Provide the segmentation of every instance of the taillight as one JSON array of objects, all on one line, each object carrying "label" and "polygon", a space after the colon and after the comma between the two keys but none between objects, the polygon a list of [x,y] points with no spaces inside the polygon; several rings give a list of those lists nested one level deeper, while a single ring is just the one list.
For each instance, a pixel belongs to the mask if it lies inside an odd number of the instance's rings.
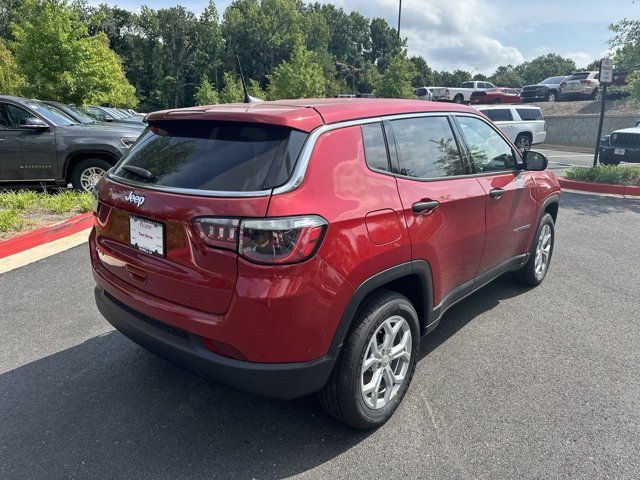
[{"label": "taillight", "polygon": [[591,83],[590,80],[580,80],[580,83],[584,85],[587,85]]},{"label": "taillight", "polygon": [[204,243],[211,247],[224,248],[237,250],[237,238],[239,219],[216,218],[210,217],[204,217],[193,220],[195,227]]},{"label": "taillight", "polygon": [[201,238],[209,247],[234,249],[244,258],[255,263],[266,264],[288,264],[301,262],[311,257],[318,249],[327,227],[327,222],[321,217],[314,215],[304,216],[286,217],[266,219],[247,219],[199,218],[194,220],[194,224]]}]

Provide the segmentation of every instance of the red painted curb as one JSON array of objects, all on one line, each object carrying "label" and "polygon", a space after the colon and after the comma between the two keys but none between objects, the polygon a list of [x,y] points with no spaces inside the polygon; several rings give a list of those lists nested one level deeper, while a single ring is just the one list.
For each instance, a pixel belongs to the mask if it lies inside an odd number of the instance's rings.
[{"label": "red painted curb", "polygon": [[625,195],[625,185],[604,184],[604,183],[586,182],[563,179],[559,179],[559,183],[562,188],[598,193],[612,194]]},{"label": "red painted curb", "polygon": [[625,186],[625,195],[636,196],[640,196],[640,186]]},{"label": "red painted curb", "polygon": [[63,237],[68,236],[93,226],[94,221],[92,212],[87,212],[82,214],[76,215],[56,224],[47,227],[43,227],[17,236],[0,242],[0,259],[58,239]]}]

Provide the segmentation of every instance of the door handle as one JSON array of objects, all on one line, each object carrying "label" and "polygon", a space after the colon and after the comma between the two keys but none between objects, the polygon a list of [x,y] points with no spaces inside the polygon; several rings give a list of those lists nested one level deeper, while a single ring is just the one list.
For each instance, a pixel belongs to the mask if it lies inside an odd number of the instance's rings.
[{"label": "door handle", "polygon": [[440,203],[437,201],[422,201],[412,204],[412,212],[417,213],[429,212],[433,210],[438,207]]},{"label": "door handle", "polygon": [[502,197],[506,192],[504,189],[500,188],[495,188],[491,190],[490,190],[489,194],[491,198],[495,198],[498,199]]}]

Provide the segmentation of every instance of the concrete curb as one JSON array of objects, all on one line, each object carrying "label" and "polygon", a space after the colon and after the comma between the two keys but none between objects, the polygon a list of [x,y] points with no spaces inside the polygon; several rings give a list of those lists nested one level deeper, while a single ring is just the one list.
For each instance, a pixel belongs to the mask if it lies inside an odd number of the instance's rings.
[{"label": "concrete curb", "polygon": [[25,251],[30,249],[77,233],[93,226],[94,221],[92,212],[87,212],[72,217],[56,224],[47,227],[43,227],[17,236],[0,242],[0,259]]},{"label": "concrete curb", "polygon": [[586,182],[571,180],[560,178],[559,181],[561,188],[566,189],[576,190],[594,193],[603,194],[619,195],[631,197],[636,197],[640,196],[640,186],[620,185],[609,184],[590,182]]}]

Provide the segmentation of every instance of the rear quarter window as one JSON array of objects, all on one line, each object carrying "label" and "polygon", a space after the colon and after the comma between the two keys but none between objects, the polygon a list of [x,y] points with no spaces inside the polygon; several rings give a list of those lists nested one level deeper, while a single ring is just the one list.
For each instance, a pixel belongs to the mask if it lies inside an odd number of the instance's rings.
[{"label": "rear quarter window", "polygon": [[482,114],[483,113],[494,122],[499,121],[512,121],[513,117],[510,109],[485,109],[487,110],[482,110]]},{"label": "rear quarter window", "polygon": [[[244,192],[265,190],[284,184],[290,176],[307,134],[303,132],[279,126],[231,122],[189,121],[163,121],[151,126],[118,165],[115,175],[124,179],[150,185],[197,190]],[[151,175],[146,178],[124,168],[128,165],[146,170]]]},{"label": "rear quarter window", "polygon": [[577,74],[572,75],[566,80],[570,81],[575,80],[583,80],[588,78],[589,74],[590,73],[579,73]]},{"label": "rear quarter window", "polygon": [[517,108],[516,110],[518,114],[523,121],[535,121],[544,119],[542,113],[539,109],[525,108]]},{"label": "rear quarter window", "polygon": [[361,126],[365,153],[366,163],[371,169],[385,171],[390,171],[389,165],[389,161],[386,144],[381,123],[374,123],[370,124],[365,124]]}]

